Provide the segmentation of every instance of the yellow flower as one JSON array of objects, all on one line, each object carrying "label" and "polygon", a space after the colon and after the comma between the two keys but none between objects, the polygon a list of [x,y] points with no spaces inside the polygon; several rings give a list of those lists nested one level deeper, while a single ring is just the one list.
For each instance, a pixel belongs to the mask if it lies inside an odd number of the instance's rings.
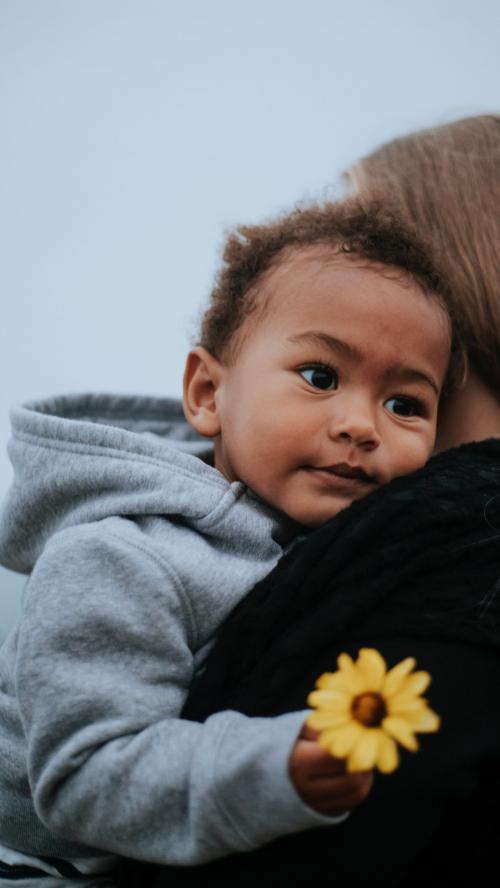
[{"label": "yellow flower", "polygon": [[430,684],[431,676],[425,671],[412,672],[416,664],[415,658],[408,657],[388,671],[385,661],[378,651],[366,648],[360,650],[356,663],[348,654],[342,653],[337,660],[339,670],[334,673],[324,673],[316,682],[317,689],[308,696],[307,703],[316,709],[307,719],[307,725],[320,732],[317,742],[335,757],[347,759],[347,771],[352,772],[376,768],[385,773],[393,772],[400,762],[396,741],[409,750],[415,751],[419,748],[415,732],[433,732],[439,729],[440,719],[428,706],[427,701],[420,696]]}]

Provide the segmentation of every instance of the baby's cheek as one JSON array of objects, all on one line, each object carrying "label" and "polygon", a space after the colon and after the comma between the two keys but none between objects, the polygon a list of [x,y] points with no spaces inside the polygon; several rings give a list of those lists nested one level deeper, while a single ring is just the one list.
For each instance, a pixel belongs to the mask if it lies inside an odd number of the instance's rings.
[{"label": "baby's cheek", "polygon": [[435,441],[435,434],[424,436],[420,442],[416,442],[413,448],[408,448],[404,454],[401,469],[397,474],[407,474],[423,467],[432,455]]}]

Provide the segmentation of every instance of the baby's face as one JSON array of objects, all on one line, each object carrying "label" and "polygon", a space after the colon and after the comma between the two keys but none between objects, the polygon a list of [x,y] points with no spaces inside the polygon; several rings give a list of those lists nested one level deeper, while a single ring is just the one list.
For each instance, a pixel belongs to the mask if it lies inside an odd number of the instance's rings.
[{"label": "baby's face", "polygon": [[266,305],[263,316],[248,317],[239,333],[237,355],[229,365],[224,365],[217,393],[217,409],[221,430],[215,442],[215,465],[229,481],[241,480],[263,499],[305,526],[319,526],[351,503],[394,478],[420,468],[431,455],[435,438],[438,400],[449,358],[450,338],[448,317],[435,299],[426,297],[419,288],[396,271],[345,255],[328,254],[323,246],[297,249],[270,273],[261,286]]}]

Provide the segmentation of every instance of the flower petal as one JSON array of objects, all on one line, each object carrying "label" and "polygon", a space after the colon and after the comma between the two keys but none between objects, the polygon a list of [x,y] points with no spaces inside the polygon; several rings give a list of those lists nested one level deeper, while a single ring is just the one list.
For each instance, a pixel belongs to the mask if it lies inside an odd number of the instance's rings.
[{"label": "flower petal", "polygon": [[350,719],[350,712],[335,712],[327,710],[321,710],[311,713],[306,719],[306,724],[313,729],[320,731],[330,728],[336,727],[347,723]]},{"label": "flower petal", "polygon": [[400,690],[403,693],[408,693],[416,695],[422,694],[428,687],[431,681],[431,677],[429,673],[425,671],[417,671],[406,677]]},{"label": "flower petal", "polygon": [[427,705],[424,699],[418,696],[411,694],[401,693],[392,697],[386,701],[387,709],[390,714],[406,715],[406,713],[411,713],[422,710]]},{"label": "flower petal", "polygon": [[357,742],[366,729],[354,721],[350,721],[344,726],[325,731],[318,737],[318,742],[321,747],[328,749],[333,756],[340,758],[346,757]]},{"label": "flower petal", "polygon": [[386,675],[387,667],[385,660],[377,650],[363,647],[360,651],[356,666],[366,679],[366,683],[365,690],[379,691],[381,689],[385,675]]},{"label": "flower petal", "polygon": [[395,741],[382,731],[380,731],[379,748],[378,758],[376,763],[379,769],[383,773],[391,773],[399,766],[399,753]]},{"label": "flower petal", "polygon": [[384,680],[381,690],[386,698],[399,691],[404,678],[415,668],[416,660],[412,657],[408,657],[389,670]]},{"label": "flower petal", "polygon": [[330,679],[336,673],[332,672],[322,672],[320,676],[316,680],[316,688],[328,688],[328,683]]},{"label": "flower petal", "polygon": [[307,702],[310,706],[333,711],[348,711],[351,701],[351,696],[343,692],[326,690],[313,691],[308,695]]},{"label": "flower petal", "polygon": [[342,652],[337,659],[340,673],[346,683],[346,686],[353,695],[361,692],[366,689],[366,678],[348,654]]},{"label": "flower petal", "polygon": [[345,672],[339,671],[335,673],[325,673],[316,681],[316,689],[348,691],[351,692],[352,679],[350,675]]},{"label": "flower petal", "polygon": [[347,672],[352,672],[355,668],[354,663],[350,655],[346,653],[343,653],[338,656],[337,660],[338,668]]},{"label": "flower petal", "polygon": [[382,722],[382,728],[402,745],[410,751],[416,751],[418,748],[418,742],[409,723],[401,718],[388,716]]},{"label": "flower petal", "polygon": [[418,732],[430,733],[438,730],[440,726],[440,718],[434,711],[426,707],[423,710],[410,714],[407,720],[413,731]]},{"label": "flower petal", "polygon": [[379,749],[379,736],[382,732],[377,729],[366,729],[357,742],[349,755],[347,765],[347,771],[352,772],[370,770],[374,765],[378,757]]},{"label": "flower petal", "polygon": [[316,681],[316,688],[321,689],[330,687],[331,680],[335,675],[335,673],[329,672],[324,672]]}]

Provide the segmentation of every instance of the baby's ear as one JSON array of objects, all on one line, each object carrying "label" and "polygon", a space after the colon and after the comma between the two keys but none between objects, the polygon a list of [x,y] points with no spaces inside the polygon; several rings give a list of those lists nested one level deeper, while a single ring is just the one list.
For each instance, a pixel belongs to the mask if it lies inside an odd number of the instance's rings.
[{"label": "baby's ear", "polygon": [[183,384],[183,405],[186,418],[192,427],[200,434],[205,437],[214,438],[221,432],[220,423],[218,415],[216,394],[222,377],[222,365],[213,355],[204,348],[200,346],[191,350],[187,356]]}]

